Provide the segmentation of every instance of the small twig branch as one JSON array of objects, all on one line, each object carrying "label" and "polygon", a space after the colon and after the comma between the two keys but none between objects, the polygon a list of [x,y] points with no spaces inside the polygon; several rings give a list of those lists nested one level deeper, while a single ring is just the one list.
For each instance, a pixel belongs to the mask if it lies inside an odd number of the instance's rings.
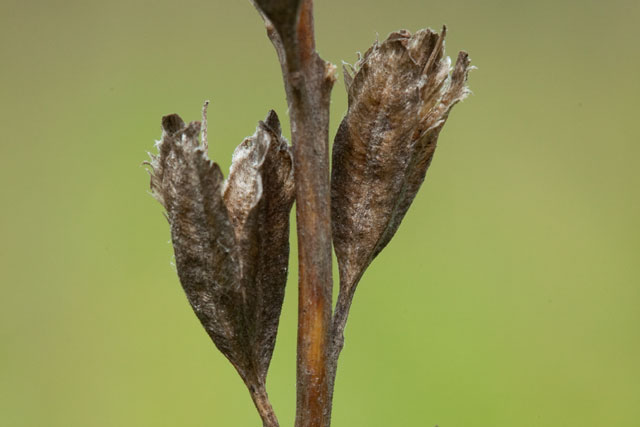
[{"label": "small twig branch", "polygon": [[321,427],[329,425],[330,410],[328,366],[327,358],[330,344],[332,302],[331,227],[328,138],[330,93],[335,80],[335,66],[322,60],[315,50],[312,0],[292,1],[255,0],[265,20],[268,34],[277,51],[282,69],[290,114],[295,165],[296,201],[299,265],[299,302],[296,427]]}]

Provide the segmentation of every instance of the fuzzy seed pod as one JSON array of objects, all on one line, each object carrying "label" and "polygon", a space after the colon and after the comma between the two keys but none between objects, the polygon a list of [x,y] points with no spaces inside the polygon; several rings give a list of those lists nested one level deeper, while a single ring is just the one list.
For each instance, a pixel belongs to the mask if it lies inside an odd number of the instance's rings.
[{"label": "fuzzy seed pod", "polygon": [[169,115],[162,119],[163,134],[158,146],[159,154],[151,156],[151,187],[153,195],[164,206],[170,225],[178,275],[191,306],[214,343],[236,368],[253,395],[263,391],[268,367],[273,352],[287,275],[289,248],[289,215],[294,197],[293,162],[287,143],[281,135],[280,123],[272,110],[264,122],[260,122],[254,135],[242,142],[235,151],[229,176],[225,183],[219,166],[207,159],[206,148],[197,141],[202,126],[198,121],[186,125],[178,115]]},{"label": "fuzzy seed pod", "polygon": [[445,28],[440,35],[428,29],[419,31],[412,36],[406,29],[393,33],[383,42],[374,44],[357,63],[353,75],[345,68],[345,81],[348,92],[348,111],[339,128],[334,142],[332,168],[332,226],[335,249],[339,265],[341,287],[336,316],[345,318],[356,285],[366,268],[393,237],[424,179],[435,150],[438,136],[452,107],[467,95],[466,80],[470,62],[467,53],[461,52],[453,69],[449,58],[443,57]]}]

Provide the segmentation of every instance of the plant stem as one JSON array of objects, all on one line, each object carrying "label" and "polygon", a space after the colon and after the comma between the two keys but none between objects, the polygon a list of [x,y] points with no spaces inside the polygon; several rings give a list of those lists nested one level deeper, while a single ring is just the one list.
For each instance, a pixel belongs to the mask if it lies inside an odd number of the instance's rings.
[{"label": "plant stem", "polygon": [[[333,400],[338,361],[342,350],[344,346],[344,332],[355,290],[355,286],[347,286],[342,281],[344,277],[341,277],[340,289],[332,322],[331,338],[332,340],[329,349],[327,370],[328,370],[329,401]],[[363,274],[361,273],[355,279],[353,284],[357,284]],[[329,418],[331,414],[331,406],[329,406]]]},{"label": "plant stem", "polygon": [[251,387],[251,396],[263,422],[263,427],[279,427],[279,423],[277,419],[273,409],[270,403],[264,385],[256,388]]},{"label": "plant stem", "polygon": [[294,158],[294,173],[296,189],[296,210],[298,241],[299,283],[298,336],[297,359],[297,396],[296,427],[328,427],[330,423],[330,411],[328,357],[331,343],[332,285],[332,244],[330,198],[329,151],[328,144],[330,95],[336,77],[335,66],[324,61],[315,50],[313,0],[253,0],[265,20],[268,35],[276,49],[282,69],[290,116]]},{"label": "plant stem", "polygon": [[302,2],[297,30],[299,70],[290,70],[287,77],[290,95],[289,99],[295,162],[296,204],[299,262],[298,356],[297,369],[297,402],[296,427],[321,427],[329,425],[329,389],[327,371],[327,359],[330,340],[332,301],[332,274],[328,135],[330,91],[334,80],[332,66],[324,62],[315,51],[312,4],[312,0]]}]

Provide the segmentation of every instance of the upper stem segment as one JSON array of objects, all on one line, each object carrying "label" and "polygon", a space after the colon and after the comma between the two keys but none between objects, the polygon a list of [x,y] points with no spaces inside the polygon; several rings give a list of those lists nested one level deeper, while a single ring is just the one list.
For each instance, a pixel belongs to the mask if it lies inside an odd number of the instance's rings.
[{"label": "upper stem segment", "polygon": [[[264,18],[268,34],[277,51],[282,69],[290,114],[294,157],[294,171],[296,190],[296,208],[299,263],[299,305],[297,379],[297,400],[296,427],[327,427],[330,423],[329,381],[327,360],[330,343],[332,300],[332,249],[328,139],[330,95],[335,79],[335,66],[322,60],[315,50],[312,0],[254,0]],[[294,3],[298,13],[292,14],[290,5]]]}]

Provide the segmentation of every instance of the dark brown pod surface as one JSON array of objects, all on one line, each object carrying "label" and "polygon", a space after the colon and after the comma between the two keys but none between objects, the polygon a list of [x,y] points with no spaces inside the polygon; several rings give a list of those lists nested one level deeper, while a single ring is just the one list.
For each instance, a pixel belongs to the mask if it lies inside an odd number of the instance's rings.
[{"label": "dark brown pod surface", "polygon": [[412,35],[404,30],[392,33],[385,41],[373,45],[357,63],[353,75],[345,68],[345,81],[348,92],[349,107],[336,135],[333,150],[331,187],[332,205],[332,227],[335,249],[339,265],[341,287],[334,325],[341,322],[343,328],[354,289],[365,269],[393,237],[424,179],[435,150],[438,136],[453,105],[467,96],[466,80],[470,60],[465,52],[460,53],[452,71],[449,58],[443,57],[445,28],[440,35],[427,28]]},{"label": "dark brown pod surface", "polygon": [[294,199],[293,164],[288,145],[281,135],[277,116],[272,110],[264,123],[260,122],[255,134],[241,143],[235,153],[228,180],[224,181],[219,166],[208,159],[205,148],[198,142],[201,124],[195,121],[186,126],[177,114],[163,117],[163,138],[158,144],[158,154],[151,157],[151,188],[154,196],[165,208],[170,225],[178,275],[191,306],[214,343],[236,368],[249,387],[262,389],[273,350],[286,283],[289,249],[289,213]]}]

